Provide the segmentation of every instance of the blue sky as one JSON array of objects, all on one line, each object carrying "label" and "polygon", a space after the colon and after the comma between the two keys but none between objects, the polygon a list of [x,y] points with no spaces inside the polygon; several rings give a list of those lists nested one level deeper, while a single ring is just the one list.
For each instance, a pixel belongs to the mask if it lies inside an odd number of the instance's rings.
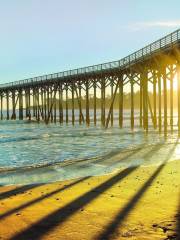
[{"label": "blue sky", "polygon": [[179,13],[180,5],[180,0],[153,0],[149,1],[141,0],[62,0],[0,0],[0,83],[18,80],[43,74],[57,72],[65,70],[119,59],[155,40],[175,30],[180,27],[180,17]]}]

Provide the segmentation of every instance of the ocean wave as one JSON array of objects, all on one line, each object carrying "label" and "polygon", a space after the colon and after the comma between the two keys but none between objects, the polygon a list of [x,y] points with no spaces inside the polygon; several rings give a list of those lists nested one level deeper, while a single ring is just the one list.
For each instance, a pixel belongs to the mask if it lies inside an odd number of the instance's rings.
[{"label": "ocean wave", "polygon": [[[149,128],[149,133],[147,136],[140,128],[136,128],[132,131],[125,127],[123,130],[116,126],[112,128],[105,129],[99,126],[95,127],[91,125],[88,129],[85,125],[80,126],[78,125],[73,126],[69,125],[49,124],[50,125],[40,124],[23,124],[27,121],[9,121],[0,123],[0,174],[0,181],[6,177],[6,173],[13,174],[17,173],[22,174],[27,173],[31,175],[38,171],[42,174],[45,172],[51,177],[51,172],[64,171],[63,175],[74,174],[76,171],[81,173],[85,171],[87,166],[89,173],[94,170],[95,166],[100,172],[104,169],[127,166],[134,164],[143,164],[144,160],[139,157],[135,157],[139,151],[143,152],[151,148],[156,145],[160,147],[164,145],[168,148],[166,144],[170,142],[175,143],[175,135],[169,137],[165,143],[163,136],[157,134],[157,132]],[[151,155],[156,153],[152,151],[150,155],[147,164],[151,164],[154,160],[156,163],[156,159],[151,160]],[[60,172],[57,176],[62,177]]]},{"label": "ocean wave", "polygon": [[[6,172],[19,171],[27,171],[39,168],[56,167],[54,166],[63,167],[74,165],[75,165],[82,162],[86,164],[88,163],[97,164],[102,164],[108,162],[106,161],[111,161],[112,158],[118,156],[119,160],[117,157],[116,162],[114,158],[114,163],[117,162],[127,162],[127,158],[129,157],[129,153],[135,154],[136,152],[144,150],[145,151],[154,147],[156,148],[152,151],[150,151],[150,157],[155,153],[156,153],[159,148],[163,146],[167,146],[174,145],[174,142],[170,143],[161,143],[155,144],[151,143],[147,144],[146,143],[137,145],[138,146],[130,146],[126,148],[121,148],[110,151],[107,153],[103,155],[97,155],[97,156],[75,159],[65,159],[62,161],[47,162],[43,163],[32,164],[32,165],[21,166],[15,167],[17,166],[7,167],[0,167],[0,173]],[[126,157],[120,160],[121,156],[125,156]]]}]

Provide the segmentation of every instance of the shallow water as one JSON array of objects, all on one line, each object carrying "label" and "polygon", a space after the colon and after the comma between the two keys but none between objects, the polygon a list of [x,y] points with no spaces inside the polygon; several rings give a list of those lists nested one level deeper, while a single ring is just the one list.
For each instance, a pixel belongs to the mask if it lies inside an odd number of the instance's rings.
[{"label": "shallow water", "polygon": [[[141,130],[137,128],[132,132],[128,128],[120,129],[116,126],[106,130],[97,125],[97,127],[91,126],[88,128],[83,125],[79,126],[78,124],[73,127],[71,124],[61,126],[58,124],[45,125],[45,124],[30,123],[26,121],[0,121],[0,184],[13,184],[46,182],[78,177],[88,175],[95,175],[102,174],[113,171],[120,167],[128,167],[134,165],[142,165],[157,164],[162,162],[162,155],[166,156],[165,152],[176,144],[176,147],[171,155],[171,159],[179,159],[179,145],[176,141],[176,134],[170,135],[166,141],[156,132],[152,131],[147,135]],[[155,146],[157,147],[156,151],[151,153],[148,157],[141,154],[135,154],[136,150],[140,151],[149,150]],[[123,154],[127,156],[122,160]],[[132,152],[131,158],[128,154]]]}]

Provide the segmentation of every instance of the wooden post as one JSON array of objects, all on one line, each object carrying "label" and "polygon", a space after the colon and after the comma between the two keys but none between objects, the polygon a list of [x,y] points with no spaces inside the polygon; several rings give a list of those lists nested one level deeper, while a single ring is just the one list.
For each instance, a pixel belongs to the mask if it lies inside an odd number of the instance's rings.
[{"label": "wooden post", "polygon": [[7,102],[6,101],[7,105],[7,120],[9,120],[9,92],[7,90],[6,95],[6,100]]},{"label": "wooden post", "polygon": [[95,80],[93,84],[94,92],[94,102],[93,100],[94,106],[94,125],[96,126],[97,117],[96,116],[96,82]]},{"label": "wooden post", "polygon": [[26,99],[26,117],[30,118],[28,119],[31,120],[31,111],[30,106],[31,108],[30,103],[30,89],[26,89],[25,93]]},{"label": "wooden post", "polygon": [[44,111],[45,117],[44,118],[46,123],[47,119],[47,111],[48,113],[47,104],[47,90],[45,87],[44,92]]},{"label": "wooden post", "polygon": [[39,88],[37,88],[37,93],[36,91],[37,97],[37,108],[36,106],[37,112],[37,120],[39,123],[40,119],[40,100],[39,96],[40,98]]},{"label": "wooden post", "polygon": [[143,76],[144,75],[140,74],[140,127],[144,126],[143,125]]},{"label": "wooden post", "polygon": [[152,121],[153,125],[154,124],[154,120],[153,111],[151,105],[151,103],[148,95],[148,105],[150,113],[150,114]]},{"label": "wooden post", "polygon": [[81,100],[82,102],[81,95],[81,86],[79,83],[78,87],[79,91],[79,123],[81,126],[82,122],[82,109]]},{"label": "wooden post", "polygon": [[31,120],[31,89],[28,89],[28,97],[29,111],[29,120]]},{"label": "wooden post", "polygon": [[174,76],[173,69],[173,65],[171,65],[170,68],[170,119],[171,133],[173,133],[173,90],[174,92],[173,87],[173,80]]},{"label": "wooden post", "polygon": [[89,126],[90,124],[89,108],[89,84],[87,79],[86,84],[86,125]]},{"label": "wooden post", "polygon": [[1,120],[3,120],[3,96],[1,92]]},{"label": "wooden post", "polygon": [[51,112],[52,114],[54,104],[56,97],[57,90],[58,86],[56,86],[58,85],[54,86],[54,94],[50,105],[49,108],[47,119],[45,122],[47,124],[48,124],[51,116]]},{"label": "wooden post", "polygon": [[180,138],[180,63],[178,60],[177,67],[177,90],[178,104],[178,135]]},{"label": "wooden post", "polygon": [[32,92],[33,96],[33,117],[37,116],[36,115],[36,111],[35,107],[36,109],[35,104],[35,90],[34,87]]},{"label": "wooden post", "polygon": [[25,88],[25,107],[26,111],[25,109],[25,115],[27,119],[28,116],[28,103],[27,90]]},{"label": "wooden post", "polygon": [[16,107],[15,96],[15,92],[16,91],[12,90],[12,114],[11,119],[15,120],[16,118]]},{"label": "wooden post", "polygon": [[59,122],[61,125],[61,119],[62,121],[61,116],[61,84],[59,87],[59,101],[58,105],[59,109]]},{"label": "wooden post", "polygon": [[113,109],[113,107],[115,99],[119,86],[121,80],[122,79],[118,78],[118,81],[117,81],[113,95],[113,98],[112,98],[109,110],[108,115],[106,121],[105,128],[108,128],[109,123],[112,109]]},{"label": "wooden post", "polygon": [[159,127],[159,133],[161,133],[162,127],[162,123],[161,108],[161,74],[159,69],[158,71],[158,99],[159,107],[158,105],[159,109],[158,123]]},{"label": "wooden post", "polygon": [[19,89],[19,120],[23,120],[23,100],[22,89]]},{"label": "wooden post", "polygon": [[[47,87],[47,113],[49,113],[50,110],[50,92],[49,92],[49,86]],[[48,115],[48,114],[47,115]],[[47,116],[48,117],[48,116]]]},{"label": "wooden post", "polygon": [[74,125],[75,121],[75,109],[74,96],[74,83],[72,83],[72,125]]},{"label": "wooden post", "polygon": [[[54,123],[56,123],[56,112],[57,100],[55,96],[54,103],[54,113],[53,120],[54,118]],[[54,90],[55,92],[55,89]],[[53,113],[52,114],[53,116]]]},{"label": "wooden post", "polygon": [[157,112],[156,107],[157,109],[156,97],[157,99],[156,90],[156,81],[157,83],[156,73],[154,69],[153,74],[153,97],[154,109],[153,107],[154,113],[154,118],[153,125],[155,130],[157,127]]},{"label": "wooden post", "polygon": [[60,85],[59,92],[59,112],[60,120],[60,124],[63,124],[63,92],[62,85]]},{"label": "wooden post", "polygon": [[120,75],[119,78],[119,127],[122,128],[123,126],[123,75]]},{"label": "wooden post", "polygon": [[[53,105],[53,108],[54,108],[54,105],[56,101],[56,98],[53,99],[53,90],[54,92],[57,90],[53,89],[53,86],[50,87],[50,106]],[[51,117],[51,122],[53,122],[53,111],[51,111],[50,116]],[[52,109],[53,110],[53,109]]]},{"label": "wooden post", "polygon": [[[113,110],[114,105],[113,103],[111,114],[111,118],[110,116],[111,120],[111,126],[113,126],[113,122],[114,118],[113,120],[114,115]],[[111,85],[110,83],[111,89],[111,103],[113,100],[113,80],[111,80]]]},{"label": "wooden post", "polygon": [[68,86],[66,86],[66,123],[67,125],[69,120],[68,113]]},{"label": "wooden post", "polygon": [[37,121],[38,118],[38,91],[36,87],[35,92],[35,115]]},{"label": "wooden post", "polygon": [[42,116],[43,121],[44,119],[44,100],[43,95],[43,91],[42,87],[40,92],[41,96],[41,106]]},{"label": "wooden post", "polygon": [[147,134],[148,130],[148,73],[146,68],[145,67],[143,74],[143,125],[146,132]]},{"label": "wooden post", "polygon": [[163,93],[164,97],[164,135],[166,138],[167,134],[167,87],[166,72],[166,67],[164,67],[163,70],[163,85],[164,95]]},{"label": "wooden post", "polygon": [[134,128],[134,81],[132,73],[130,76],[131,91],[131,130],[135,129]]},{"label": "wooden post", "polygon": [[105,80],[102,76],[101,83],[101,124],[104,128],[105,124]]}]

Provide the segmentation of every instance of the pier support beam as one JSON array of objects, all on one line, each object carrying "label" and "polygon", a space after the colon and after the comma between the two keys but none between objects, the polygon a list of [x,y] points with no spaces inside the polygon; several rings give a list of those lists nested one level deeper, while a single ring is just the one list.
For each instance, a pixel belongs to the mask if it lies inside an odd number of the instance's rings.
[{"label": "pier support beam", "polygon": [[105,124],[105,80],[103,77],[101,80],[101,124],[104,128]]},{"label": "pier support beam", "polygon": [[1,120],[3,120],[3,95],[1,93],[1,98],[0,96],[1,102]]},{"label": "pier support beam", "polygon": [[177,93],[178,107],[178,135],[180,138],[180,63],[178,60],[177,67]]},{"label": "pier support beam", "polygon": [[40,91],[41,99],[41,115],[43,121],[44,119],[44,101],[43,94],[43,90],[41,87]]},{"label": "pier support beam", "polygon": [[[82,85],[78,84],[79,98],[79,123],[81,126],[83,119],[83,118],[82,115],[83,117],[82,112],[82,102],[81,104],[82,100],[81,91],[81,86]],[[77,98],[78,100],[78,96],[77,94]]]},{"label": "pier support beam", "polygon": [[30,118],[28,119],[31,120],[31,113],[30,104],[31,106],[30,101],[30,89],[26,89],[25,92],[25,102],[26,114],[26,118]]},{"label": "pier support beam", "polygon": [[56,97],[54,100],[53,95],[55,92],[55,88],[54,90],[52,85],[50,88],[50,106],[53,105],[53,108],[50,114],[50,118],[52,123],[53,121],[53,110],[55,105],[56,99]]},{"label": "pier support beam", "polygon": [[23,120],[23,100],[22,89],[19,89],[19,120]]},{"label": "pier support beam", "polygon": [[157,92],[156,87],[157,79],[155,69],[153,72],[153,106],[154,104],[153,111],[154,109],[153,113],[154,115],[154,119],[153,124],[155,130],[157,127],[157,103],[156,101],[157,97],[156,90]]},{"label": "pier support beam", "polygon": [[12,114],[11,119],[14,120],[16,119],[16,105],[15,96],[15,92],[13,89],[12,94]]},{"label": "pier support beam", "polygon": [[6,94],[6,98],[7,112],[7,120],[9,120],[9,91],[7,91]]},{"label": "pier support beam", "polygon": [[164,95],[163,93],[164,97],[164,135],[166,138],[167,134],[167,84],[166,73],[166,69],[164,66],[163,71],[163,87]]},{"label": "pier support beam", "polygon": [[119,127],[122,128],[123,126],[123,75],[121,75],[118,77],[119,87]]},{"label": "pier support beam", "polygon": [[40,115],[41,113],[42,116],[42,112],[40,113],[40,110],[41,110],[40,107],[40,94],[39,89],[38,87],[36,93],[36,97],[37,101],[36,99],[36,105],[37,105],[36,109],[37,115],[36,113],[37,117],[37,120],[39,123],[40,119]]},{"label": "pier support beam", "polygon": [[66,84],[66,123],[67,125],[69,120],[68,113],[68,87]]},{"label": "pier support beam", "polygon": [[96,126],[97,117],[96,114],[96,81],[93,82],[94,95],[94,99],[93,103],[94,107],[94,125]]},{"label": "pier support beam", "polygon": [[173,87],[173,82],[174,76],[173,69],[173,65],[171,65],[170,68],[170,121],[171,133],[173,133],[173,90],[174,92]]},{"label": "pier support beam", "polygon": [[130,77],[131,91],[131,130],[135,129],[134,128],[134,82],[132,73]]},{"label": "pier support beam", "polygon": [[50,108],[50,96],[49,85],[47,88],[47,117],[48,119],[48,115]]},{"label": "pier support beam", "polygon": [[44,92],[44,117],[45,123],[47,120],[47,111],[48,113],[47,108],[47,90],[45,87]]},{"label": "pier support beam", "polygon": [[140,104],[139,102],[140,106],[140,120],[139,118],[140,123],[140,127],[144,126],[143,125],[143,76],[144,75],[140,74]]},{"label": "pier support beam", "polygon": [[159,114],[158,118],[159,132],[160,134],[162,130],[162,123],[161,108],[161,74],[158,70],[158,103],[159,107],[158,105],[159,111],[158,116]]},{"label": "pier support beam", "polygon": [[25,91],[25,113],[26,119],[28,116],[28,94],[26,89]]},{"label": "pier support beam", "polygon": [[[113,103],[110,119],[111,117],[111,128],[113,126],[114,114],[114,105]],[[111,90],[111,103],[113,99],[113,88],[114,84],[113,83],[113,79],[110,84]]]},{"label": "pier support beam", "polygon": [[85,86],[86,92],[86,125],[89,126],[90,125],[90,121],[89,108],[89,84],[87,79]]},{"label": "pier support beam", "polygon": [[55,124],[57,120],[57,100],[55,97],[54,104],[54,110],[53,108],[54,112],[55,113],[51,113],[53,114],[53,119]]},{"label": "pier support beam", "polygon": [[119,81],[117,81],[113,95],[113,99],[112,97],[111,102],[108,114],[106,121],[105,128],[108,128],[109,123],[111,114],[113,107],[115,99],[119,86],[121,80],[120,79],[119,77],[118,80]]},{"label": "pier support beam", "polygon": [[33,103],[33,107],[32,105],[33,111],[33,117],[36,117],[36,105],[35,100],[36,102],[35,97],[35,90],[34,87],[32,93]]},{"label": "pier support beam", "polygon": [[60,85],[59,88],[59,120],[60,124],[63,124],[63,92],[62,85]]},{"label": "pier support beam", "polygon": [[148,130],[148,73],[146,69],[145,68],[142,75],[143,87],[143,123],[144,129],[146,132],[147,134]]},{"label": "pier support beam", "polygon": [[75,121],[75,109],[74,96],[74,83],[72,83],[72,89],[71,87],[72,95],[72,125],[74,125]]}]

